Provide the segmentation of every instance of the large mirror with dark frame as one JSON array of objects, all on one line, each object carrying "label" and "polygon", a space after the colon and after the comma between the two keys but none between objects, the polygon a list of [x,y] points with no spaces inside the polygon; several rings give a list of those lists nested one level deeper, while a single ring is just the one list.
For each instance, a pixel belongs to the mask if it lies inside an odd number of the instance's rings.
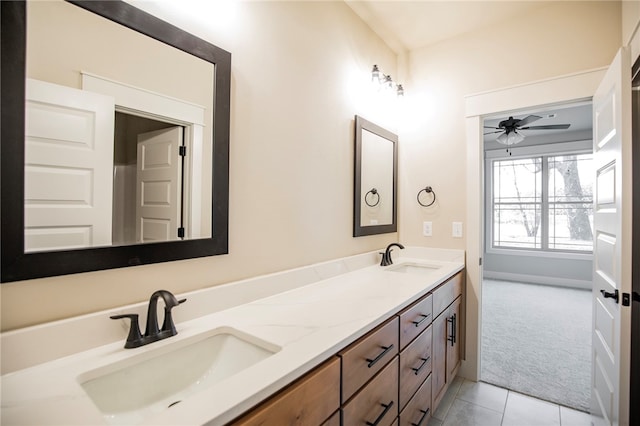
[{"label": "large mirror with dark frame", "polygon": [[397,135],[359,116],[355,116],[354,212],[353,225],[353,237],[397,232],[397,145],[398,139]]},{"label": "large mirror with dark frame", "polygon": [[231,54],[122,1],[58,1],[1,2],[2,109],[1,114],[2,282],[14,281],[223,254],[228,253],[228,193]]}]

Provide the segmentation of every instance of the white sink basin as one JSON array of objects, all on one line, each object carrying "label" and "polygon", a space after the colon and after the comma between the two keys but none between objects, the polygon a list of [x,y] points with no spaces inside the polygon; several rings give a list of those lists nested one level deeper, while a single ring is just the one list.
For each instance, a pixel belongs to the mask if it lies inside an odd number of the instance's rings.
[{"label": "white sink basin", "polygon": [[253,365],[280,350],[277,346],[231,328],[223,327],[191,338],[177,341],[175,345],[166,345],[155,351],[150,351],[86,373],[77,378],[82,387],[102,413],[108,423],[116,425],[140,423],[149,416],[163,411],[180,402],[185,398],[217,383]]},{"label": "white sink basin", "polygon": [[416,274],[424,275],[429,274],[438,269],[442,266],[437,264],[413,263],[403,263],[396,265],[392,266],[387,269],[388,271],[401,273]]}]

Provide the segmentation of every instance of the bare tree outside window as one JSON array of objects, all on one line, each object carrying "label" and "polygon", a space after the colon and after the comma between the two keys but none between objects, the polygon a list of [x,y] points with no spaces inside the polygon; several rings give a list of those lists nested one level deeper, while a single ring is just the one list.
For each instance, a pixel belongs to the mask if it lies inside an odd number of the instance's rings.
[{"label": "bare tree outside window", "polygon": [[[593,174],[591,154],[571,154],[560,156],[543,156],[528,158],[497,160],[493,161],[493,247],[516,248],[541,250],[592,251],[592,188]],[[547,183],[546,191],[542,191],[543,180]]]}]

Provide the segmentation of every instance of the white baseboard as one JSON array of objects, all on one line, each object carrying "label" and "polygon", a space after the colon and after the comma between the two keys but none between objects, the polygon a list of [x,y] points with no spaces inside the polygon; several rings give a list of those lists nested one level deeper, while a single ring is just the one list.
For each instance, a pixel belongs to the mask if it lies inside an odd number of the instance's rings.
[{"label": "white baseboard", "polygon": [[483,276],[484,278],[491,279],[521,282],[555,286],[591,290],[592,288],[592,283],[591,281],[562,278],[534,275],[520,274],[490,271],[484,271]]}]

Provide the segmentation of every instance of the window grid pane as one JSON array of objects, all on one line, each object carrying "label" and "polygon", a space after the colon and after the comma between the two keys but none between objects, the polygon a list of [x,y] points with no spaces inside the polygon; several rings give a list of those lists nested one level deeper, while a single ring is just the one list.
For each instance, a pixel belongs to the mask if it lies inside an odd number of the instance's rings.
[{"label": "window grid pane", "polygon": [[494,178],[493,217],[493,247],[540,249],[542,241],[540,225],[542,202],[541,184],[542,180],[542,158],[529,158],[527,159],[503,160],[495,161],[493,165]]},{"label": "window grid pane", "polygon": [[[492,212],[493,232],[492,246],[498,248],[514,248],[538,250],[591,252],[593,248],[593,171],[592,154],[572,154],[557,156],[546,156],[518,159],[493,160],[493,187]],[[543,200],[542,183],[543,161],[548,178],[547,194]],[[547,236],[547,241],[542,241],[543,234]],[[544,211],[546,217],[542,217]]]},{"label": "window grid pane", "polygon": [[576,154],[572,155],[548,157],[549,167],[549,250],[592,251],[593,247],[592,239],[593,215],[592,203],[593,197],[593,175],[592,154]]}]

